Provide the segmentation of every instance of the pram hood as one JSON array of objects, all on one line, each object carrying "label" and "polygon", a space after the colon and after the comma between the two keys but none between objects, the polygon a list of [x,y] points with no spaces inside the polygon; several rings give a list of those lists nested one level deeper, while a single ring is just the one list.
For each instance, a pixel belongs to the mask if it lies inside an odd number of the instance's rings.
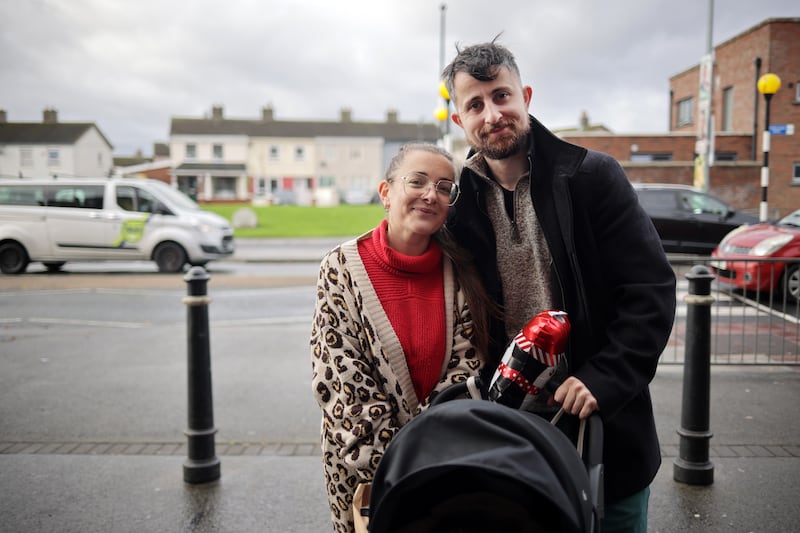
[{"label": "pram hood", "polygon": [[[539,416],[491,402],[478,400],[457,400],[433,406],[401,429],[386,450],[373,479],[370,500],[370,533],[390,533],[436,512],[432,509],[442,502],[463,496],[465,501],[475,501],[475,493],[489,493],[502,498],[515,509],[524,510],[541,529],[576,533],[590,531],[593,507],[589,477],[583,462],[569,438],[557,428]],[[459,513],[465,524],[489,523],[496,518],[484,515],[486,511],[468,503]],[[497,525],[503,517],[497,516]]]}]

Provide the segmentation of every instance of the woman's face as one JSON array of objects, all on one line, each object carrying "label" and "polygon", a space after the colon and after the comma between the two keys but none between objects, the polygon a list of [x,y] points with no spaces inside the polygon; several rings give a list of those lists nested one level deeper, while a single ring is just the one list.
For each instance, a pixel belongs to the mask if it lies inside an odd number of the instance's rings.
[{"label": "woman's face", "polygon": [[449,195],[437,191],[435,185],[441,180],[455,181],[454,168],[451,162],[442,155],[420,150],[415,150],[408,153],[388,182],[384,181],[380,183],[379,192],[384,207],[387,211],[388,229],[388,242],[391,247],[408,255],[418,255],[426,250],[431,236],[444,225],[450,202]]}]

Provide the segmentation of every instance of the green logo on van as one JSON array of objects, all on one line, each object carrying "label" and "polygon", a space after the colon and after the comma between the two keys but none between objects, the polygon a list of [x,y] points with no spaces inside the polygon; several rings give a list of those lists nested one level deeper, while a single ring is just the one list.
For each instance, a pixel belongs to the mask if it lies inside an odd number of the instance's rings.
[{"label": "green logo on van", "polygon": [[147,214],[141,218],[137,219],[126,220],[122,225],[120,235],[113,244],[116,247],[123,247],[127,244],[131,244],[139,242],[143,237],[145,226],[151,215]]}]

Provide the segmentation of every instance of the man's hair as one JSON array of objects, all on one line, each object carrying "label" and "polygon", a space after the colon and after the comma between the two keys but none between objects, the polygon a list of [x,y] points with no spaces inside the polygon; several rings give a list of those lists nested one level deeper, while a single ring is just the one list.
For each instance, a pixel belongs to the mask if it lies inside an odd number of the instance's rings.
[{"label": "man's hair", "polygon": [[451,98],[455,103],[454,78],[458,72],[464,72],[480,81],[490,81],[496,78],[501,67],[506,67],[521,81],[520,73],[513,54],[505,47],[497,43],[500,34],[490,42],[472,45],[462,49],[456,44],[457,55],[442,73],[442,78]]}]

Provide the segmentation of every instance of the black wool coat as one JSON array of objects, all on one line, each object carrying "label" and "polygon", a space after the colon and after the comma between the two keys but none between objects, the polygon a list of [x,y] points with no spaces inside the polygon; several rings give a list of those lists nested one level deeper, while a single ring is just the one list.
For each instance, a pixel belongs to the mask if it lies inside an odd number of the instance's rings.
[{"label": "black wool coat", "polygon": [[[597,399],[604,426],[605,497],[608,504],[644,489],[652,481],[661,463],[661,459],[648,385],[654,377],[660,355],[667,344],[674,320],[676,279],[652,222],[639,205],[636,195],[620,164],[606,154],[575,146],[556,137],[532,116],[528,151],[531,162],[531,200],[553,257],[552,282],[554,303],[558,308],[567,311],[572,326],[567,354],[571,374],[581,379]],[[475,263],[490,294],[502,304],[502,287],[496,265],[496,242],[485,204],[487,182],[466,167],[460,178],[461,196],[449,213],[447,225],[457,241],[471,251]],[[496,320],[492,327],[492,359],[497,363],[510,339],[505,338],[503,325]],[[519,265],[520,275],[525,275],[526,265]]]}]

